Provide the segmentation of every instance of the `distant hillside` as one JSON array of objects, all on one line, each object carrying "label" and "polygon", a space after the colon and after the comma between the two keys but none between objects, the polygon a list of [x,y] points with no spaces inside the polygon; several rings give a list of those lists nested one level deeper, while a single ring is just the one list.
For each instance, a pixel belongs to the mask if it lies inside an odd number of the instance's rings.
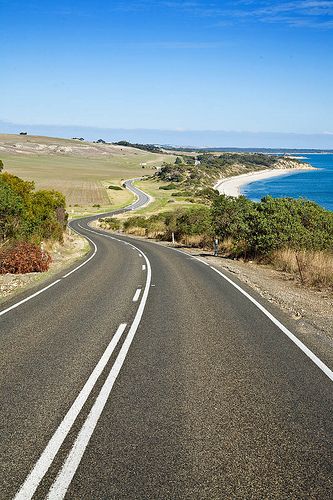
[{"label": "distant hillside", "polygon": [[155,177],[161,180],[175,183],[187,189],[207,187],[211,187],[217,179],[266,169],[299,168],[306,168],[311,166],[296,159],[288,158],[265,154],[255,153],[246,153],[224,153],[220,155],[207,153],[194,156],[185,155],[177,157],[174,164],[169,163],[163,165],[161,169],[154,174]]},{"label": "distant hillside", "polygon": [[310,149],[302,148],[304,149],[278,148],[249,148],[227,147],[196,148],[192,146],[180,147],[175,147],[171,145],[161,145],[161,148],[168,151],[177,151],[182,152],[191,151],[199,153],[204,152],[231,152],[257,153],[279,155],[298,154],[309,153],[307,154],[326,153],[333,153],[333,149]]},{"label": "distant hillside", "polygon": [[122,145],[110,144],[103,142],[98,143],[86,141],[83,139],[67,139],[39,136],[4,134],[0,134],[0,152],[29,155],[33,154],[44,155],[60,155],[92,157],[101,157],[112,156],[121,154],[132,155],[136,155],[137,151],[133,148],[123,144]]},{"label": "distant hillside", "polygon": [[122,145],[107,144],[103,142],[96,143],[78,139],[65,139],[52,137],[12,134],[8,135],[0,134],[0,158],[3,162],[7,171],[26,180],[34,180],[37,189],[54,189],[61,192],[65,195],[70,214],[80,214],[91,213],[125,205],[132,201],[132,195],[125,190],[115,190],[108,187],[112,185],[120,187],[124,179],[153,174],[163,162],[173,157],[169,154],[159,154]]}]

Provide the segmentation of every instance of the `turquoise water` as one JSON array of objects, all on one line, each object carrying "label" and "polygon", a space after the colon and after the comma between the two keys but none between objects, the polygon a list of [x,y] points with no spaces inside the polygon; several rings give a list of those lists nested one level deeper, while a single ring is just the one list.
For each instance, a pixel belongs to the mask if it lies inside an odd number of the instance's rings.
[{"label": "turquoise water", "polygon": [[248,184],[241,189],[242,194],[255,201],[260,201],[261,198],[267,195],[275,197],[289,197],[298,198],[302,197],[316,202],[325,208],[333,211],[333,154],[306,154],[306,159],[301,161],[307,162],[320,170],[307,171],[255,182]]}]

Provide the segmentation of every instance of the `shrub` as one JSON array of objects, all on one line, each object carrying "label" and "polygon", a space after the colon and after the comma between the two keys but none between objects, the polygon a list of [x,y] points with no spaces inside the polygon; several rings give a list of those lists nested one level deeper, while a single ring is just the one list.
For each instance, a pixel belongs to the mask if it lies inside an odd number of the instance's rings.
[{"label": "shrub", "polygon": [[177,186],[173,183],[171,183],[165,186],[160,186],[159,189],[162,190],[173,190],[177,189]]},{"label": "shrub", "polygon": [[314,250],[325,250],[333,247],[333,213],[322,208],[316,203],[301,199],[297,200],[289,198],[274,198],[267,196],[261,200],[260,204],[255,204],[255,209],[252,213],[250,224],[249,246],[253,254],[267,255],[273,251],[283,248]]},{"label": "shrub", "polygon": [[105,228],[117,231],[118,230],[121,228],[121,224],[120,220],[112,217],[109,218],[99,219],[100,224],[101,222],[102,227],[106,227]]},{"label": "shrub", "polygon": [[192,196],[193,193],[190,191],[179,191],[175,193],[170,194],[172,195],[170,196],[177,197],[185,197]]},{"label": "shrub", "polygon": [[176,231],[178,236],[211,235],[212,234],[211,215],[209,207],[194,207],[187,210],[177,216],[176,227]]},{"label": "shrub", "polygon": [[333,245],[333,213],[322,208],[316,203],[301,199],[281,198],[273,198],[269,196],[262,199],[260,203],[254,203],[244,197],[234,198],[220,195],[212,204],[212,217],[214,231],[221,240],[232,241],[233,245],[232,253],[235,255],[264,257],[278,249],[289,248],[297,250],[313,250],[317,251],[331,249]]},{"label": "shrub", "polygon": [[41,249],[39,245],[27,242],[19,242],[14,246],[4,249],[0,252],[0,274],[8,274],[6,273],[16,274],[47,271],[51,262],[51,258],[49,254]]},{"label": "shrub", "polygon": [[110,185],[109,184],[108,189],[113,190],[122,190],[123,188],[119,186],[115,185]]},{"label": "shrub", "polygon": [[6,242],[14,240],[23,241],[21,240],[32,241],[38,243],[44,239],[53,239],[62,241],[63,233],[67,223],[67,214],[65,210],[65,198],[61,193],[46,190],[34,191],[34,183],[23,180],[15,176],[5,172],[0,175],[0,242]]}]

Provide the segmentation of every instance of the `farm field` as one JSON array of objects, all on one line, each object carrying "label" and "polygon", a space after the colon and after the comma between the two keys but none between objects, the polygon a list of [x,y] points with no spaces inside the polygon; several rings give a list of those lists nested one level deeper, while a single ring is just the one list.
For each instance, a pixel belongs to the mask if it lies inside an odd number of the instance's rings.
[{"label": "farm field", "polygon": [[133,199],[133,195],[126,190],[116,191],[108,188],[109,185],[120,185],[123,180],[144,175],[151,175],[162,162],[174,157],[167,155],[145,152],[131,148],[71,140],[40,137],[9,135],[0,135],[0,159],[4,162],[5,170],[26,180],[34,180],[37,189],[54,189],[60,191],[66,196],[67,208],[71,216],[97,212],[126,205]]}]

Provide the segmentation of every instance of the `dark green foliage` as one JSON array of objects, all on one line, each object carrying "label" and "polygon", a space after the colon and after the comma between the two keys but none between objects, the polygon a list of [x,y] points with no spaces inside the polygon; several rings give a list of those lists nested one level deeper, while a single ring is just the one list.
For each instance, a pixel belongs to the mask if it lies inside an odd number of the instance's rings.
[{"label": "dark green foliage", "polygon": [[274,250],[287,247],[297,250],[324,250],[333,248],[333,213],[322,208],[316,203],[301,199],[297,200],[289,198],[278,199],[268,196],[262,199],[261,203],[256,204],[256,209],[250,225],[251,231],[250,246],[252,252],[256,254],[265,255]]},{"label": "dark green foliage", "polygon": [[[174,163],[164,163],[160,169],[155,173],[154,177],[160,180],[177,184],[179,189],[192,192],[192,196],[210,201],[214,200],[216,196],[211,187],[217,179],[234,175],[272,168],[276,168],[281,161],[281,157],[266,154],[254,153],[223,153],[219,155],[205,153],[198,156],[185,155],[181,157],[177,157]],[[291,167],[297,167],[301,164],[298,160],[287,159],[287,165]],[[287,166],[284,162],[283,166]]]},{"label": "dark green foliage", "polygon": [[177,185],[173,183],[171,183],[165,186],[160,186],[159,189],[162,190],[173,190],[177,189]]},{"label": "dark green foliage", "polygon": [[4,167],[3,161],[1,159],[0,161],[0,173],[1,173]]},{"label": "dark green foliage", "polygon": [[100,222],[105,225],[110,229],[116,231],[120,229],[121,228],[121,224],[119,220],[113,217],[108,217],[110,218],[99,219]]},{"label": "dark green foliage", "polygon": [[203,200],[207,200],[207,201],[211,202],[215,200],[220,196],[218,191],[212,188],[209,187],[198,190],[195,194],[197,196]]},{"label": "dark green foliage", "polygon": [[164,163],[160,170],[154,175],[159,178],[161,180],[169,182],[174,182],[178,183],[184,180],[184,175],[186,170],[186,166],[184,165],[180,165],[170,164]]},{"label": "dark green foliage", "polygon": [[67,223],[67,215],[65,209],[65,198],[61,193],[46,190],[34,191],[34,183],[23,180],[13,175],[6,173],[0,174],[0,243],[7,243],[13,240],[21,240],[39,242],[45,239],[53,239],[61,241],[63,236],[63,232]]},{"label": "dark green foliage", "polygon": [[203,166],[206,166],[210,168],[218,167],[219,168],[225,168],[237,164],[241,164],[251,170],[268,168],[272,168],[277,162],[279,158],[277,156],[257,153],[224,153],[220,155],[205,154],[201,155],[200,154],[197,158]]},{"label": "dark green foliage", "polygon": [[124,229],[126,230],[132,227],[136,227],[147,228],[147,220],[145,217],[137,216],[133,216],[126,220],[123,225]]},{"label": "dark green foliage", "polygon": [[113,144],[116,145],[128,147],[132,147],[138,149],[154,153],[161,153],[162,151],[160,148],[154,145],[150,144],[144,144],[132,143],[123,140],[123,141],[114,142]]},{"label": "dark green foliage", "polygon": [[110,185],[109,184],[108,189],[113,190],[118,190],[118,191],[123,189],[122,187],[115,185]]},{"label": "dark green foliage", "polygon": [[176,197],[188,197],[193,195],[193,192],[188,190],[186,191],[177,191],[176,193],[172,193],[171,196]]},{"label": "dark green foliage", "polygon": [[244,197],[236,198],[221,196],[212,203],[212,217],[214,230],[221,240],[230,239],[233,244],[232,253],[237,255],[241,254],[247,256],[266,256],[275,250],[286,248],[291,248],[297,250],[331,250],[333,246],[333,213],[322,208],[316,203],[301,199],[297,200],[289,198],[273,198],[269,196],[262,199],[260,203],[254,203]]},{"label": "dark green foliage", "polygon": [[208,235],[212,233],[212,227],[211,212],[209,207],[193,207],[179,214],[176,220],[176,232],[178,236]]}]

